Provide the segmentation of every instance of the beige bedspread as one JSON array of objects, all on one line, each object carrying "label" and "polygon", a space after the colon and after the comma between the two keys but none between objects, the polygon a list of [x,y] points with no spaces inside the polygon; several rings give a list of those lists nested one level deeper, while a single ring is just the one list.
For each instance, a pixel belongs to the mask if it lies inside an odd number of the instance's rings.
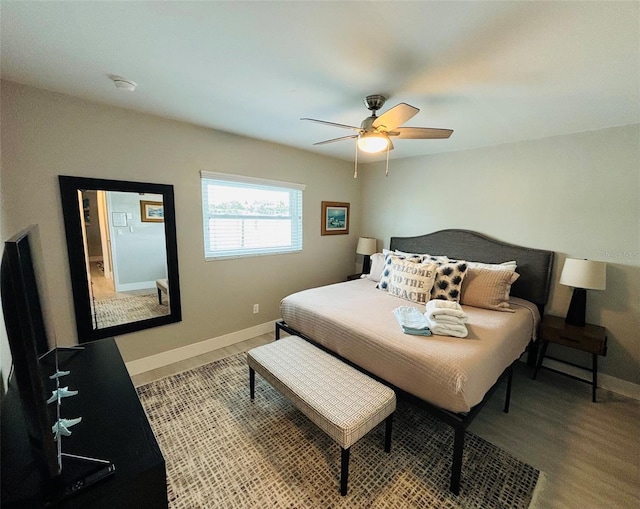
[{"label": "beige bedspread", "polygon": [[480,401],[505,369],[523,353],[530,339],[534,338],[539,316],[538,307],[527,301],[513,297],[510,302],[515,313],[494,311],[467,306],[462,306],[469,317],[467,325],[469,333],[466,339],[435,335],[427,337],[404,334],[392,311],[399,306],[413,305],[424,313],[424,306],[404,300],[377,289],[373,281],[361,279],[298,292],[283,299],[281,303],[281,315],[287,325],[341,356],[398,387],[441,408],[457,412],[466,412]]}]

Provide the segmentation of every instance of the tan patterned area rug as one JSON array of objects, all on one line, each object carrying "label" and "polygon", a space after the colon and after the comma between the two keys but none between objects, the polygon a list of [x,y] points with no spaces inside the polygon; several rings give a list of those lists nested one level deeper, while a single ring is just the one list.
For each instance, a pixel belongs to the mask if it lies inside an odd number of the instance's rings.
[{"label": "tan patterned area rug", "polygon": [[170,508],[430,508],[528,508],[539,476],[539,471],[471,433],[467,433],[460,495],[456,496],[448,490],[453,438],[452,430],[410,403],[399,401],[394,422],[392,449],[389,455],[383,451],[384,424],[379,426],[351,447],[348,496],[339,495],[340,448],[257,374],[256,379],[256,400],[250,402],[246,354],[239,354],[204,366],[139,387],[138,392],[166,460]]},{"label": "tan patterned area rug", "polygon": [[159,304],[156,292],[149,294],[100,300],[96,299],[94,303],[95,314],[94,319],[96,328],[101,328],[108,327],[140,320],[148,319],[166,315],[169,313],[169,306],[165,303]]}]

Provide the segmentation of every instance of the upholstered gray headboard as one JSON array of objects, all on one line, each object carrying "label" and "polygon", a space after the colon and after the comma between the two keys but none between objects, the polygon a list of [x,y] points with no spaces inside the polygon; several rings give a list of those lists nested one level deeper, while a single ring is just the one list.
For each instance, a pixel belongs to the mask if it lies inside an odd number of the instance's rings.
[{"label": "upholstered gray headboard", "polygon": [[511,295],[525,299],[537,304],[541,312],[548,300],[554,256],[554,252],[543,250],[523,247],[499,241],[478,233],[466,230],[450,229],[413,237],[390,237],[390,249],[414,253],[426,253],[434,255],[445,255],[453,259],[458,259],[488,263],[499,263],[512,260],[517,261],[517,271],[520,275],[519,279],[512,285]]}]

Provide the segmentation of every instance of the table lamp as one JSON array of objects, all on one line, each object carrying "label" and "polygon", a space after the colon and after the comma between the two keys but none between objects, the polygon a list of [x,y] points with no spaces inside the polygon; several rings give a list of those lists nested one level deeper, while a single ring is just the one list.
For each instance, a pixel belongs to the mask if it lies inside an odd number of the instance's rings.
[{"label": "table lamp", "polygon": [[566,258],[564,264],[559,283],[568,286],[573,287],[573,293],[569,308],[564,322],[571,325],[581,326],[585,326],[586,298],[586,289],[601,290],[606,289],[606,263],[582,259],[578,259]]},{"label": "table lamp", "polygon": [[362,273],[370,273],[370,255],[376,253],[377,245],[376,247],[377,242],[375,238],[365,237],[360,237],[357,246],[356,253],[364,255]]}]

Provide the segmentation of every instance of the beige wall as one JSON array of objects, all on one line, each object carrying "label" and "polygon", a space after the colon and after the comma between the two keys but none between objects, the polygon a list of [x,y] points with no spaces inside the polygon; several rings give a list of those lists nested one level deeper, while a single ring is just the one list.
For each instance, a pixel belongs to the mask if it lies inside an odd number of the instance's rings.
[{"label": "beige wall", "polygon": [[[74,317],[57,180],[59,174],[167,183],[175,186],[183,322],[119,337],[118,342],[126,361],[132,360],[247,328],[277,318],[279,298],[298,289],[339,281],[354,270],[354,253],[358,235],[374,236],[387,247],[390,235],[415,235],[446,228],[469,228],[515,244],[553,250],[557,253],[553,289],[547,312],[564,315],[572,291],[556,283],[565,256],[607,261],[608,290],[589,292],[588,320],[609,328],[609,354],[600,361],[603,373],[640,384],[640,152],[640,125],[622,127],[461,152],[392,161],[389,178],[380,163],[361,168],[358,180],[352,179],[352,164],[276,145],[3,82],[2,87],[2,161],[0,225],[3,238],[32,223],[38,223],[46,259],[48,305],[59,344],[71,344],[75,339]],[[306,183],[304,214],[304,253],[204,263],[198,173],[201,168]],[[320,201],[351,201],[352,219],[350,236],[320,237]],[[253,316],[251,307],[259,302],[261,313]]]},{"label": "beige wall", "polygon": [[[47,278],[45,291],[58,343],[62,345],[74,343],[76,336],[63,221],[57,179],[58,174],[172,184],[175,190],[179,263],[183,316],[182,322],[135,333],[117,339],[126,362],[247,328],[279,318],[279,300],[287,294],[300,289],[340,281],[354,270],[359,221],[359,188],[352,176],[352,164],[281,146],[98,104],[11,83],[2,82],[2,175],[1,186],[2,234],[7,237],[32,223],[39,224]],[[201,169],[269,178],[306,184],[304,195],[304,248],[303,253],[209,262],[204,261],[199,173]],[[322,200],[351,202],[352,207],[351,235],[320,237],[320,204]],[[260,303],[260,314],[252,314],[253,303]]]},{"label": "beige wall", "polygon": [[[363,188],[363,211],[362,234],[377,237],[387,247],[391,235],[416,235],[447,228],[461,228],[477,231],[507,242],[556,251],[553,293],[546,312],[565,316],[572,290],[557,283],[565,256],[607,261],[607,290],[588,292],[587,321],[608,327],[609,352],[600,362],[603,373],[638,384],[640,375],[640,125],[634,125],[466,151],[391,161],[389,176],[385,178],[383,164],[370,165],[359,173]],[[553,353],[589,365],[590,359],[582,355],[567,355],[556,348]]]}]

